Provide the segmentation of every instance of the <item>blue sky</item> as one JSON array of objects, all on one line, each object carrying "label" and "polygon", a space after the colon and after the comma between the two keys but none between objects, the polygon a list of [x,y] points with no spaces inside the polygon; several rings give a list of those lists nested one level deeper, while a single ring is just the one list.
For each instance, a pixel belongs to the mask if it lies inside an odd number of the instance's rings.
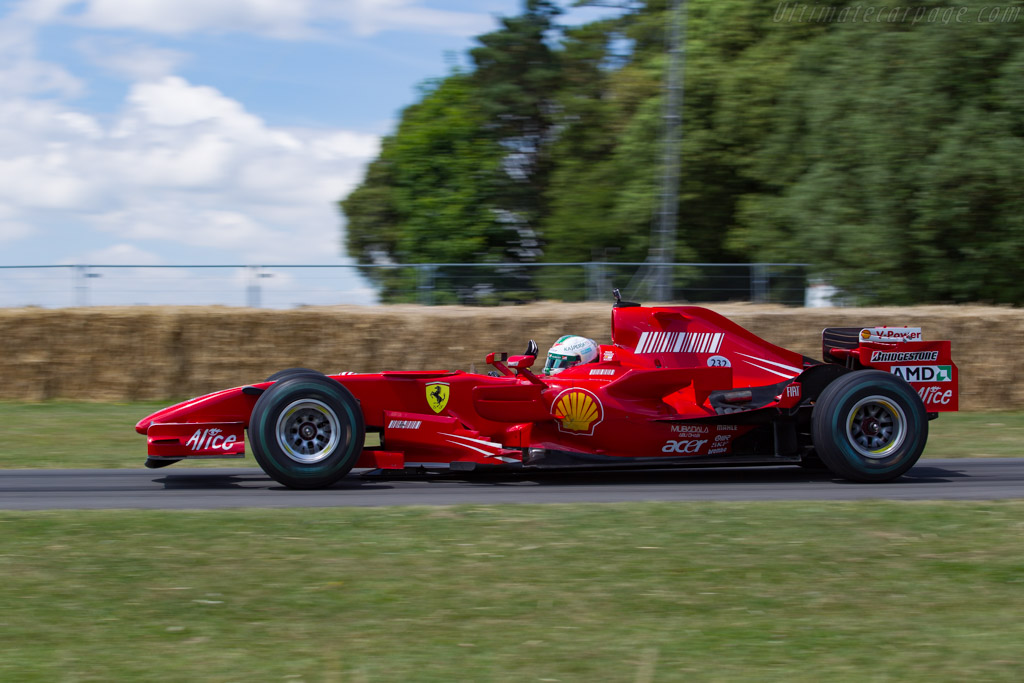
[{"label": "blue sky", "polygon": [[[377,154],[380,136],[392,131],[402,108],[416,100],[418,83],[447,74],[453,63],[463,63],[474,36],[497,27],[497,17],[518,14],[521,0],[0,0],[0,265],[73,264],[348,263],[338,248],[342,219],[334,204],[359,183],[365,164]],[[593,17],[576,12],[574,21]]]}]

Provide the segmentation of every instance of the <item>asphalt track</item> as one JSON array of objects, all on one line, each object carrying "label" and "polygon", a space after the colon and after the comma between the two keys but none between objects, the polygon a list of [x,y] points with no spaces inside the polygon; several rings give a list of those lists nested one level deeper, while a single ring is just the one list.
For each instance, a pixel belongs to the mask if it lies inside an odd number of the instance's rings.
[{"label": "asphalt track", "polygon": [[987,500],[1024,498],[1024,458],[924,460],[899,480],[883,484],[856,484],[795,467],[625,472],[520,474],[467,480],[446,477],[369,480],[354,473],[328,490],[296,491],[282,487],[255,468],[130,470],[0,470],[0,509],[17,510],[69,509],[200,509],[423,505],[661,501],[887,500]]}]

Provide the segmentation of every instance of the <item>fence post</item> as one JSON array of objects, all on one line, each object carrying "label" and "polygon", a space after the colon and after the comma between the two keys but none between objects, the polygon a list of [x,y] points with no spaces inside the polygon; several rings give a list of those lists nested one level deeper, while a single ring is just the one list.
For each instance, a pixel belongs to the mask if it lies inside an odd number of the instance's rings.
[{"label": "fence post", "polygon": [[751,264],[751,301],[754,303],[767,303],[768,299],[768,270],[766,265],[761,263]]},{"label": "fence post", "polygon": [[76,265],[72,267],[73,269],[73,283],[75,307],[86,307],[88,304],[88,290],[86,278],[86,267],[82,265]]},{"label": "fence post", "polygon": [[604,276],[603,267],[600,262],[591,261],[584,264],[587,296],[586,299],[592,301],[601,301],[604,295],[602,291],[604,284]]},{"label": "fence post", "polygon": [[251,308],[260,308],[261,304],[261,293],[259,280],[260,276],[260,270],[259,266],[248,266],[247,306]]},{"label": "fence post", "polygon": [[431,264],[417,264],[416,269],[419,304],[426,306],[433,306],[433,272],[434,266]]},{"label": "fence post", "polygon": [[75,297],[75,305],[78,307],[89,307],[89,288],[88,283],[89,279],[98,278],[102,276],[98,273],[91,273],[88,265],[77,265],[72,266]]}]

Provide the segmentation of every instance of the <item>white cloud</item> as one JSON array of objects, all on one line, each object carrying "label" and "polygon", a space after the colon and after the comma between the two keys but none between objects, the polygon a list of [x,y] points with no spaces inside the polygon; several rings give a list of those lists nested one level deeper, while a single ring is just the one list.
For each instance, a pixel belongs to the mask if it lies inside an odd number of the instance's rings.
[{"label": "white cloud", "polygon": [[195,255],[185,259],[306,263],[338,259],[341,218],[334,204],[358,184],[364,164],[377,153],[379,141],[376,136],[335,129],[275,128],[214,88],[193,85],[176,76],[132,86],[120,114],[105,122],[55,103],[22,99],[0,102],[0,205],[9,209],[0,215],[0,239],[10,240],[26,235],[26,219],[40,210],[69,212],[125,244],[161,252],[161,245]]},{"label": "white cloud", "polygon": [[0,243],[9,242],[13,242],[27,237],[35,232],[31,225],[21,219],[20,212],[15,208],[4,203],[0,202]]},{"label": "white cloud", "polygon": [[103,133],[102,129],[95,118],[78,112],[70,111],[64,111],[54,115],[54,121],[69,133],[80,135],[89,139],[96,140],[103,137]]},{"label": "white cloud", "polygon": [[[82,261],[147,265],[188,262],[309,264],[348,263],[340,254],[341,218],[336,203],[359,183],[365,164],[379,152],[379,136],[328,127],[275,126],[222,91],[174,75],[185,62],[200,57],[146,44],[147,37],[122,31],[100,34],[75,28],[132,29],[158,34],[246,32],[286,39],[399,31],[466,36],[493,28],[490,8],[463,12],[432,9],[441,0],[15,0],[0,9],[0,256],[4,263]],[[85,59],[133,83],[119,104],[111,107],[109,80],[83,81]],[[45,24],[64,24],[61,35],[79,33],[72,44],[78,53],[60,64],[42,58],[65,53],[52,32],[40,32]],[[353,271],[342,270],[324,298],[361,283]],[[92,283],[97,292],[115,281],[105,276]],[[276,275],[271,291],[290,280]]]},{"label": "white cloud", "polygon": [[23,95],[54,94],[65,97],[76,97],[84,91],[84,83],[61,66],[41,61],[37,59],[33,24],[20,19],[16,14],[0,19],[0,99]]},{"label": "white cloud", "polygon": [[340,22],[357,35],[366,36],[389,30],[462,36],[470,36],[492,29],[494,21],[489,13],[452,11],[430,8],[428,0],[27,0],[20,5],[19,17],[39,23],[56,21],[71,22],[95,28],[132,29],[167,35],[181,35],[197,32],[247,32],[285,39],[306,38],[326,30],[325,23]]},{"label": "white cloud", "polygon": [[136,29],[166,34],[183,34],[198,31],[247,31],[283,37],[297,37],[304,33],[306,23],[311,17],[310,0],[150,0],[144,3],[137,0],[86,0],[80,19],[82,23],[95,27]]},{"label": "white cloud", "polygon": [[11,205],[26,209],[71,209],[84,208],[89,202],[90,182],[74,170],[71,157],[59,148],[38,155],[9,158],[0,158],[0,198]]},{"label": "white cloud", "polygon": [[129,111],[126,121],[169,127],[178,127],[200,122],[209,121],[220,123],[225,127],[239,131],[251,131],[259,128],[261,124],[257,117],[247,114],[240,103],[224,96],[212,87],[192,86],[180,77],[170,76],[159,81],[138,84],[133,87],[128,97]]},{"label": "white cloud", "polygon": [[38,23],[54,20],[70,6],[77,4],[79,0],[22,0],[12,13],[12,17],[19,20]]},{"label": "white cloud", "polygon": [[358,158],[363,159],[376,156],[379,151],[379,139],[373,136],[345,131],[327,135],[313,141],[311,151],[317,158],[326,161],[348,158]]},{"label": "white cloud", "polygon": [[138,205],[96,216],[95,222],[102,230],[138,240],[163,241],[195,247],[199,251],[223,251],[229,254],[246,254],[264,249],[273,250],[274,243],[282,243],[288,238],[286,233],[269,227],[240,211],[209,209],[193,210],[174,201],[144,206]]},{"label": "white cloud", "polygon": [[86,252],[73,258],[64,259],[64,263],[71,264],[133,265],[159,265],[162,261],[158,255],[131,244],[121,243],[107,247]]},{"label": "white cloud", "polygon": [[111,173],[117,175],[126,186],[157,188],[212,188],[222,185],[226,180],[234,151],[228,141],[212,133],[204,133],[193,139],[181,139],[180,145],[166,144],[153,140],[139,147],[127,145],[121,150],[110,153],[105,161],[109,163]]},{"label": "white cloud", "polygon": [[116,75],[124,77],[132,81],[153,81],[172,74],[189,59],[189,54],[176,50],[153,47],[139,43],[118,39],[100,39],[96,37],[82,40],[75,44],[81,54],[94,64]]},{"label": "white cloud", "polygon": [[76,97],[84,91],[83,83],[61,67],[29,59],[23,59],[11,63],[7,58],[0,62],[0,93],[33,94],[56,93],[65,97]]}]

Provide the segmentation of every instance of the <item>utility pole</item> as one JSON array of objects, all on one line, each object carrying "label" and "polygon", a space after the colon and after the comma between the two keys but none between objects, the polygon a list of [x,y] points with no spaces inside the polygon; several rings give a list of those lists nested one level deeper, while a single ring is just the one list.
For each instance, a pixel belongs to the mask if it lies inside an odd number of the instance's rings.
[{"label": "utility pole", "polygon": [[669,264],[674,261],[678,219],[678,190],[680,170],[679,156],[682,124],[682,110],[684,91],[685,44],[687,11],[686,0],[672,0],[669,22],[668,51],[669,55],[665,90],[662,187],[661,192],[661,205],[656,226],[652,232],[648,261],[654,265],[653,300],[661,302],[670,300],[672,296],[672,273]]}]

